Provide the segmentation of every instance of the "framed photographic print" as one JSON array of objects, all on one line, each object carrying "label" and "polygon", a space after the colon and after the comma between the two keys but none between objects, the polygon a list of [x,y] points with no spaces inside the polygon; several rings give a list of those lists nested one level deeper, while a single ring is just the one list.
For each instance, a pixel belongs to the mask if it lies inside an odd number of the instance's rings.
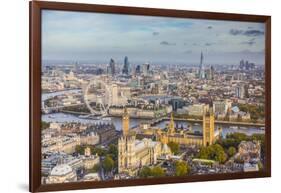
[{"label": "framed photographic print", "polygon": [[215,180],[267,177],[271,175],[271,16],[234,14],[146,8],[96,5],[37,1],[31,1],[30,6],[30,192],[127,186]]}]

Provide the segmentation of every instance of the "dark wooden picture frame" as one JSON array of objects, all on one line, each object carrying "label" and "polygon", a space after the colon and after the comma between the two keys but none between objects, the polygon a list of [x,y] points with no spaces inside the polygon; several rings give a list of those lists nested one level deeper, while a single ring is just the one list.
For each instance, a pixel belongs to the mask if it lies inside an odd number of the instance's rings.
[{"label": "dark wooden picture frame", "polygon": [[[36,1],[29,2],[30,16],[30,102],[30,151],[30,174],[29,178],[30,182],[29,190],[32,192],[43,191],[52,191],[97,188],[115,187],[158,184],[205,181],[236,179],[271,177],[271,16],[254,15],[204,12],[176,10],[132,7],[98,5],[88,4],[65,3]],[[54,10],[61,10],[85,12],[112,13],[121,14],[156,16],[184,18],[209,19],[235,21],[261,22],[265,24],[265,102],[265,131],[265,143],[266,159],[264,171],[240,173],[232,173],[205,175],[200,175],[181,177],[173,177],[123,180],[91,182],[80,182],[70,183],[41,185],[41,144],[40,140],[41,136],[40,130],[41,112],[41,29],[41,9]]]}]

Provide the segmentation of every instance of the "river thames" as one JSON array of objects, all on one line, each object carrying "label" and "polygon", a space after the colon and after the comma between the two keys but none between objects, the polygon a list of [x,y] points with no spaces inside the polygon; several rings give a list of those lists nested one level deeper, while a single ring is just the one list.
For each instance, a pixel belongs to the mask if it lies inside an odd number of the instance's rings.
[{"label": "river thames", "polygon": [[[56,122],[60,123],[71,122],[92,123],[90,124],[105,123],[112,122],[117,130],[120,131],[122,128],[122,122],[121,117],[110,117],[111,121],[109,120],[97,120],[89,118],[80,118],[76,115],[69,114],[63,113],[54,113],[50,114],[46,114],[42,115],[42,121],[49,122]],[[229,133],[239,132],[240,133],[244,133],[248,135],[251,135],[256,133],[259,134],[264,134],[264,129],[263,131],[260,127],[246,126],[241,127],[241,126],[228,125],[224,124],[215,124],[215,129],[222,128],[222,132],[223,136],[224,136]],[[200,123],[194,123],[196,124],[186,121],[175,121],[176,125],[179,127],[187,128],[188,126],[192,128],[193,131],[197,131],[202,132],[202,124]],[[137,127],[140,123],[144,122],[148,122],[147,121],[146,119],[139,119],[131,118],[130,121],[130,128]],[[169,121],[167,120],[168,121],[163,121],[155,125],[155,127],[161,128],[165,128]]]},{"label": "river thames", "polygon": [[[112,122],[117,130],[120,131],[122,128],[122,122],[121,117],[110,117],[110,120],[98,120],[90,118],[81,118],[77,115],[76,115],[58,112],[60,113],[42,114],[42,121],[49,122],[55,122],[62,123],[71,122],[92,123],[90,124],[105,123]],[[215,124],[215,129],[222,128],[222,132],[223,136],[230,133],[236,133],[234,132],[244,133],[248,135],[257,134],[264,134],[265,130],[260,127],[256,126],[240,126],[224,124]],[[177,127],[190,128],[194,131],[202,132],[202,123],[194,123],[186,121],[175,121]],[[81,89],[75,89],[73,90],[61,91],[53,93],[46,93],[42,94],[42,101],[43,101],[49,98],[67,93],[81,93]],[[137,127],[140,123],[149,121],[146,119],[141,119],[131,118],[130,121],[130,128],[132,128]],[[165,128],[169,121],[165,120],[166,121],[162,121],[155,125],[155,127],[161,128]]]}]

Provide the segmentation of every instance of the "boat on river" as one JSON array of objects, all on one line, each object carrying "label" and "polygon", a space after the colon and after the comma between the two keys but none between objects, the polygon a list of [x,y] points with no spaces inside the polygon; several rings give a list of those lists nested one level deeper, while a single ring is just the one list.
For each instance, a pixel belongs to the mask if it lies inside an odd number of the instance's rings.
[{"label": "boat on river", "polygon": [[110,121],[113,120],[109,117],[102,117],[101,120],[104,121]]},{"label": "boat on river", "polygon": [[228,128],[235,130],[239,129],[238,128],[238,126],[231,126]]},{"label": "boat on river", "polygon": [[241,130],[247,130],[249,128],[245,127],[240,127]]},{"label": "boat on river", "polygon": [[79,115],[78,118],[84,119],[89,118],[90,115]]}]

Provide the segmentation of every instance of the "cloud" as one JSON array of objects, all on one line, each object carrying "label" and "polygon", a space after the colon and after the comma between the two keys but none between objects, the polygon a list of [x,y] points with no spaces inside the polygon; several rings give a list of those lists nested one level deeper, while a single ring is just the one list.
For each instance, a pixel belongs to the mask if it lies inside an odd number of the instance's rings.
[{"label": "cloud", "polygon": [[264,31],[256,30],[248,30],[244,32],[244,35],[249,36],[257,36],[264,35]]},{"label": "cloud", "polygon": [[164,41],[160,42],[160,45],[171,46],[172,46],[176,45],[176,43],[166,42],[168,41]]},{"label": "cloud", "polygon": [[211,46],[215,44],[216,43],[212,43],[208,42],[204,44],[206,45],[204,46]]},{"label": "cloud", "polygon": [[213,27],[212,26],[208,26],[207,29],[212,29]]},{"label": "cloud", "polygon": [[155,36],[159,35],[161,33],[157,32],[153,32],[152,35]]},{"label": "cloud", "polygon": [[251,46],[256,43],[255,40],[255,38],[254,38],[250,39],[251,40],[241,42],[241,44],[246,44],[250,46]]},{"label": "cloud", "polygon": [[238,35],[253,36],[255,37],[256,36],[264,35],[264,31],[259,30],[255,30],[249,29],[251,30],[245,30],[231,29],[229,32],[230,34],[235,36]]},{"label": "cloud", "polygon": [[238,35],[243,34],[243,30],[232,29],[228,32],[232,35]]}]

